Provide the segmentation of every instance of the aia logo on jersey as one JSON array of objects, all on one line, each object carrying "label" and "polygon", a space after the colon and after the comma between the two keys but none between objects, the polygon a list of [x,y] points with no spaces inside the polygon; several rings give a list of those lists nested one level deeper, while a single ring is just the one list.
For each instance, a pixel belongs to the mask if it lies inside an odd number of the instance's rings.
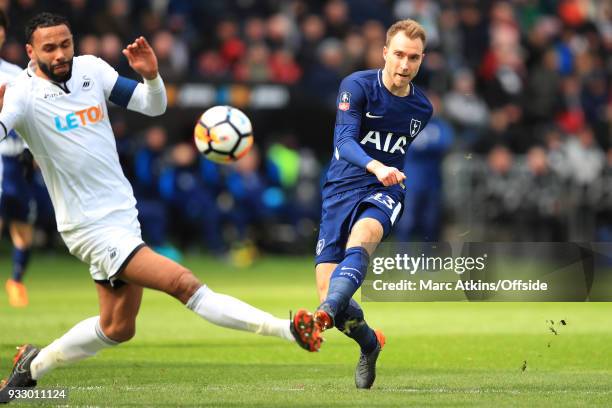
[{"label": "aia logo on jersey", "polygon": [[410,124],[410,136],[414,138],[419,132],[421,128],[421,121],[416,119],[412,118]]},{"label": "aia logo on jersey", "polygon": [[395,137],[393,132],[389,132],[369,131],[362,139],[360,142],[361,145],[369,144],[377,150],[393,154],[399,152],[405,155],[405,151],[404,147],[408,144],[406,136],[396,135]]},{"label": "aia logo on jersey", "polygon": [[345,91],[340,94],[340,101],[338,107],[339,110],[345,111],[349,110],[350,106],[350,98],[351,94],[349,92]]}]

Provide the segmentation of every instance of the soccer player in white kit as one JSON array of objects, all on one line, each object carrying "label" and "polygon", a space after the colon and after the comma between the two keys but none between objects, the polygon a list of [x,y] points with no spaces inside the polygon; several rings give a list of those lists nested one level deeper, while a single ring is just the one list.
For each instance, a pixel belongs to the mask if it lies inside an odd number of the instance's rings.
[{"label": "soccer player in white kit", "polygon": [[96,284],[101,314],[79,322],[65,334],[42,349],[27,344],[19,348],[11,375],[0,387],[0,402],[10,401],[9,389],[34,386],[42,376],[53,368],[92,356],[100,351],[131,339],[135,333],[135,321],[142,298],[143,287],[160,290],[173,296],[203,318],[220,326],[283,338],[297,343],[309,351],[317,351],[321,341],[317,331],[309,338],[298,336],[296,327],[306,325],[313,326],[311,315],[299,313],[290,321],[277,318],[232,297],[214,292],[196,278],[190,270],[154,252],[142,242],[132,188],[122,173],[108,115],[106,101],[152,116],[162,115],[166,108],[166,92],[158,71],[157,59],[152,49],[142,36],[122,50],[131,68],[143,77],[144,84],[122,77],[106,62],[93,56],[74,56],[73,39],[68,22],[64,17],[49,13],[41,13],[31,19],[26,28],[26,49],[31,62],[27,70],[7,86],[0,87],[0,97],[3,101],[0,117],[0,139],[5,138],[10,129],[16,129],[23,137],[40,167],[55,209],[58,229],[71,254],[90,265],[90,273]]}]

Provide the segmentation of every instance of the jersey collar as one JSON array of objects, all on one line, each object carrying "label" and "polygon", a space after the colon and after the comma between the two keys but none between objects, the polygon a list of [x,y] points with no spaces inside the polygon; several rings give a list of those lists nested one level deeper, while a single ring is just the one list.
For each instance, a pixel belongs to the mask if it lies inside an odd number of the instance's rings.
[{"label": "jersey collar", "polygon": [[[30,60],[27,67],[26,72],[29,77],[38,78],[42,80],[46,79],[37,76],[35,72],[37,68],[35,62],[32,60]],[[48,82],[57,86],[65,92],[65,93],[69,94],[71,92],[68,88],[68,84],[74,76],[73,74],[66,82],[60,83],[49,80],[46,80]],[[74,62],[73,64],[73,70],[74,68]]]}]

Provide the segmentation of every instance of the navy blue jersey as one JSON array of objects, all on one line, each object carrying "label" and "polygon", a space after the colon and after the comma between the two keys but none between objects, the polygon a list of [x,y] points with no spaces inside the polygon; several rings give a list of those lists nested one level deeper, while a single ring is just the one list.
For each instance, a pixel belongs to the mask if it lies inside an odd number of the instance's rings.
[{"label": "navy blue jersey", "polygon": [[[414,139],[426,125],[432,116],[433,108],[423,91],[411,83],[409,95],[402,97],[394,95],[382,83],[382,69],[359,71],[346,77],[341,83],[337,101],[338,106],[334,136],[334,154],[327,175],[323,193],[325,197],[345,191],[369,186],[380,187],[381,184],[376,177],[365,169],[342,158],[338,146],[349,138],[354,139],[369,157],[377,160],[388,166],[403,169],[407,148]],[[401,187],[397,185],[389,188],[401,191]]]}]

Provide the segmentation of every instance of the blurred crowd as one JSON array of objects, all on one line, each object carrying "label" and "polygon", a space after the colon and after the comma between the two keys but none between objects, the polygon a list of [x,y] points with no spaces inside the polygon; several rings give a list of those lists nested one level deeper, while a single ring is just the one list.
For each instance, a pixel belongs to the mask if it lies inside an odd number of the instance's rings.
[{"label": "blurred crowd", "polygon": [[[70,18],[79,53],[99,55],[124,75],[133,76],[119,50],[137,35],[146,35],[159,57],[161,74],[167,82],[203,81],[208,82],[280,83],[297,90],[300,96],[333,112],[339,81],[351,71],[381,67],[386,27],[397,19],[414,18],[426,28],[428,39],[425,59],[416,83],[426,89],[436,108],[435,118],[410,150],[408,163],[409,194],[398,234],[401,239],[442,239],[441,232],[451,221],[473,232],[472,239],[571,240],[612,239],[612,3],[605,0],[519,0],[497,1],[461,0],[241,0],[237,1],[141,0],[17,0],[0,4],[7,9],[12,25],[2,57],[22,65],[26,64],[21,29],[29,17],[41,10],[59,10]],[[301,156],[300,140],[278,142],[231,168],[218,168],[200,160],[186,144],[167,146],[163,127],[146,130],[139,147],[124,148],[125,170],[135,186],[142,216],[159,216],[163,212],[173,223],[152,223],[163,231],[183,216],[184,228],[198,226],[190,202],[217,202],[215,210],[206,207],[200,219],[218,218],[201,224],[204,242],[217,242],[215,223],[231,218],[238,236],[264,215],[283,218],[293,225],[303,218],[316,225],[318,206],[315,198],[303,207],[308,216],[296,215],[301,187],[283,185],[283,172],[303,174],[274,163],[274,146],[284,150],[276,155],[286,161],[292,154],[310,163],[304,171],[310,190],[319,190],[315,153],[323,164],[330,157],[331,129],[319,151]],[[287,212],[270,212],[268,207],[248,201],[248,188],[283,192]],[[207,192],[197,197],[180,189],[191,183],[203,183]],[[197,182],[182,174],[185,162],[198,171]],[[154,190],[164,204],[163,211],[147,202]],[[241,214],[233,214],[223,204],[231,201]],[[274,202],[276,194],[261,194]],[[160,231],[148,231],[150,238]]]}]

